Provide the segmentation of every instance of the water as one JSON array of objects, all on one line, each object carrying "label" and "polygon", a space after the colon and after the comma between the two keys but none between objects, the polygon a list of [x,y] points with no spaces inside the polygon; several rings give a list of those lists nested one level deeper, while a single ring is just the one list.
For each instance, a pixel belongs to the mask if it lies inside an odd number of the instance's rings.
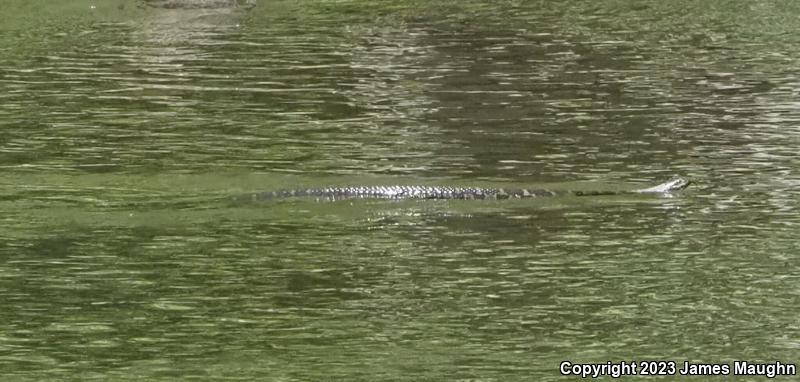
[{"label": "water", "polygon": [[[797,107],[798,27],[796,2],[582,2],[362,2],[262,1],[252,10],[150,9],[124,0],[51,2],[6,0],[0,32],[0,374],[12,380],[179,379],[304,381],[309,380],[561,380],[558,363],[652,360],[728,363],[738,360],[797,363],[800,346],[798,262],[800,112]],[[671,197],[638,196],[570,197],[517,201],[285,201],[243,204],[229,202],[236,195],[296,187],[356,184],[432,184],[621,190],[650,186],[676,175],[694,180],[692,188]]]}]

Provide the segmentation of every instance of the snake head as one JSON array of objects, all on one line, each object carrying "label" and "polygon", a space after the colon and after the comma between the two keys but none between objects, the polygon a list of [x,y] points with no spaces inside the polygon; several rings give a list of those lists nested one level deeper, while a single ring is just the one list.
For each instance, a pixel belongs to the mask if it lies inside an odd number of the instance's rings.
[{"label": "snake head", "polygon": [[671,180],[653,187],[642,189],[636,190],[636,192],[641,193],[667,193],[681,190],[689,186],[691,183],[690,181],[684,178],[675,178]]}]

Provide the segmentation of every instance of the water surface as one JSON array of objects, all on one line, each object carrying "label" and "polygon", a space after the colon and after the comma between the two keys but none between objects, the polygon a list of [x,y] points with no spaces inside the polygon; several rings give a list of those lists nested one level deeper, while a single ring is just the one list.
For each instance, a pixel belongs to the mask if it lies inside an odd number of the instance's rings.
[{"label": "water surface", "polygon": [[[482,2],[262,1],[252,10],[152,9],[124,0],[51,2],[6,0],[0,32],[0,373],[14,380],[70,379],[391,380],[560,381],[560,361],[595,362],[644,359],[725,363],[736,360],[797,362],[800,346],[798,270],[798,189],[797,24],[795,2],[521,1]],[[628,195],[591,198],[570,197],[517,201],[338,201],[290,200],[265,203],[231,203],[233,196],[285,188],[356,184],[434,184],[622,190],[648,186],[676,175],[692,179],[693,187],[672,197]]]}]

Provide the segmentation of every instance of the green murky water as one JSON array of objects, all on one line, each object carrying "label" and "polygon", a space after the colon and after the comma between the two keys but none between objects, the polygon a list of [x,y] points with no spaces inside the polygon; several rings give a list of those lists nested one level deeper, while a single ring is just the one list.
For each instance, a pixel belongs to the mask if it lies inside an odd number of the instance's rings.
[{"label": "green murky water", "polygon": [[[144,8],[129,0],[51,2],[6,0],[0,6],[0,296],[0,375],[9,380],[167,380],[562,381],[558,363],[655,360],[731,363],[736,360],[797,363],[800,352],[800,206],[798,82],[800,5],[792,1],[563,1],[497,2],[261,1],[253,10],[172,10]],[[500,201],[285,201],[245,204],[228,203],[231,196],[283,188],[351,184],[519,185],[619,189],[651,185],[677,174],[694,180],[694,187],[672,197],[631,196]]]}]

